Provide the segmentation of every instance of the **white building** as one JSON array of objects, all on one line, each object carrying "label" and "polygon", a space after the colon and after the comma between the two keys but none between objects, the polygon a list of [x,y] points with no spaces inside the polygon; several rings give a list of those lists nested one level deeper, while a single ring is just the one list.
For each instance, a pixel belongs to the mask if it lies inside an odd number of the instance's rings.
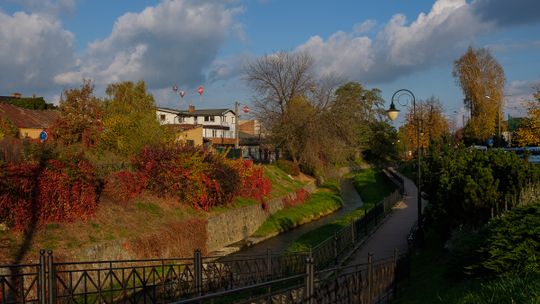
[{"label": "white building", "polygon": [[157,108],[156,111],[158,121],[162,124],[191,124],[196,125],[198,124],[203,126],[203,137],[209,140],[214,144],[219,145],[234,145],[236,136],[235,129],[235,112],[229,109],[203,109],[197,110],[194,106],[190,105],[187,111],[183,111],[165,108]]}]

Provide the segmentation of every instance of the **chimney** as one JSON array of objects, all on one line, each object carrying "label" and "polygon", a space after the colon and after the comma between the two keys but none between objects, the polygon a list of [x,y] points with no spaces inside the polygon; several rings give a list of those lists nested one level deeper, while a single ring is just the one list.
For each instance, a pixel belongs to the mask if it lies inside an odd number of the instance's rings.
[{"label": "chimney", "polygon": [[195,111],[195,109],[194,105],[190,104],[188,107],[188,112],[191,113]]}]

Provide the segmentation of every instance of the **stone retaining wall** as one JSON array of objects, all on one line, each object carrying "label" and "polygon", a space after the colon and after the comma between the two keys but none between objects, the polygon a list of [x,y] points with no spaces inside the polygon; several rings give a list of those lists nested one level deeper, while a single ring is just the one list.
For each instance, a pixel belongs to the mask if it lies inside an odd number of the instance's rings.
[{"label": "stone retaining wall", "polygon": [[[212,216],[208,219],[207,230],[209,238],[207,242],[207,249],[209,253],[220,249],[228,245],[244,240],[254,233],[266,220],[270,215],[284,208],[283,198],[288,197],[295,196],[294,192],[287,195],[267,201],[268,211],[264,211],[259,204],[246,206],[229,210],[220,214]],[[316,189],[315,183],[309,183],[302,188],[312,194]]]}]

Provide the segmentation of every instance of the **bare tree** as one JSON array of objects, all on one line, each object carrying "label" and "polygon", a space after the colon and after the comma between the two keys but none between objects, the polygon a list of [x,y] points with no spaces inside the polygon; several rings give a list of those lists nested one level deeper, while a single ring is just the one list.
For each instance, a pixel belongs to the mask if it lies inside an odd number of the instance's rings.
[{"label": "bare tree", "polygon": [[248,64],[245,70],[245,79],[257,94],[254,103],[258,117],[267,131],[270,139],[275,146],[282,148],[293,162],[320,169],[329,164],[341,162],[358,151],[360,138],[367,136],[359,126],[364,115],[361,101],[357,99],[337,98],[336,90],[344,81],[334,76],[317,77],[313,69],[313,60],[308,53],[294,53],[278,52],[278,53],[261,57]]}]

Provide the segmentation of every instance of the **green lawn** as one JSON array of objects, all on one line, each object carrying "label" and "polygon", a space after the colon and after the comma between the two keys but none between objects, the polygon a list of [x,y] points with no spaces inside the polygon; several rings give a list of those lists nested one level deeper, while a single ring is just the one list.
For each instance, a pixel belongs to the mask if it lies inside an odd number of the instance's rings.
[{"label": "green lawn", "polygon": [[303,204],[290,208],[283,209],[271,215],[255,233],[254,236],[261,237],[288,230],[312,218],[317,217],[322,214],[326,214],[340,208],[342,204],[342,200],[339,191],[338,181],[334,181],[332,182],[328,182],[309,197]]},{"label": "green lawn", "polygon": [[372,168],[360,170],[359,172],[353,173],[352,180],[353,184],[358,192],[362,199],[365,204],[375,204],[379,202],[393,191],[395,187],[385,174],[380,169]]},{"label": "green lawn", "polygon": [[391,303],[398,304],[414,304],[448,303],[461,304],[504,303],[540,303],[540,274],[527,277],[520,277],[502,278],[489,280],[475,279],[456,280],[445,276],[445,267],[447,256],[443,248],[443,244],[432,235],[428,234],[424,248],[412,256],[411,274],[410,281],[406,281],[399,291],[396,299]]},{"label": "green lawn", "polygon": [[305,184],[297,180],[290,178],[285,172],[280,169],[275,165],[265,165],[264,168],[266,177],[270,179],[272,186],[270,197],[273,198],[282,196],[294,191],[299,188],[305,185]]},{"label": "green lawn", "polygon": [[332,236],[338,231],[349,225],[352,221],[363,217],[366,211],[373,207],[376,203],[380,202],[383,198],[389,195],[394,188],[390,181],[386,177],[382,171],[370,168],[348,175],[362,198],[364,205],[359,208],[332,222],[310,231],[306,233],[288,246],[287,252],[292,253],[309,251],[309,249],[316,246]]}]

